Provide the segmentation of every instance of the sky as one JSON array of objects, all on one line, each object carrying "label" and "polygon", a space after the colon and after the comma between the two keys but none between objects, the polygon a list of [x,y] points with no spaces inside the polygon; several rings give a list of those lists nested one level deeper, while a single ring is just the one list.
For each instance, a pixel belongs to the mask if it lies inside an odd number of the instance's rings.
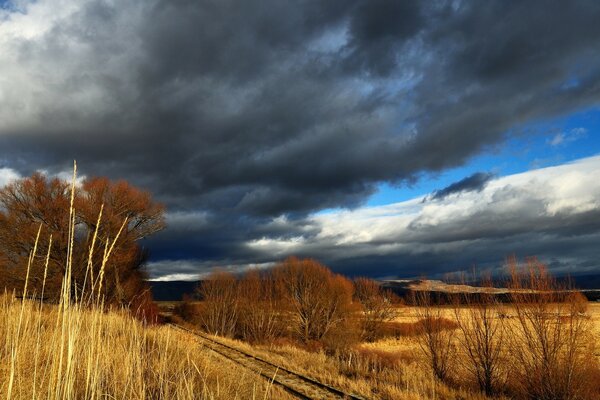
[{"label": "sky", "polygon": [[596,1],[462,1],[306,0],[302,1],[174,0],[0,0],[0,185],[40,170],[50,175],[66,174],[75,158],[83,175],[126,179],[147,190],[167,207],[167,229],[143,241],[152,254],[147,268],[153,280],[198,279],[217,267],[239,272],[251,267],[266,268],[290,255],[315,258],[341,273],[387,279],[442,275],[475,267],[500,270],[507,256],[539,256],[555,273],[600,273],[600,37],[600,4]]}]

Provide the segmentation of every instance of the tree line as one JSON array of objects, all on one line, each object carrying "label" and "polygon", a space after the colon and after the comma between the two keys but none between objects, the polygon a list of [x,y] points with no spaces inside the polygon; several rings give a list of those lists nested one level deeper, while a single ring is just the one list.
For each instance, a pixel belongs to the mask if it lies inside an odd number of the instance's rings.
[{"label": "tree line", "polygon": [[[216,272],[198,286],[198,293],[202,303],[183,302],[178,312],[187,318],[196,321],[206,332],[231,337],[239,337],[252,342],[262,342],[285,336],[291,336],[304,343],[324,341],[336,335],[340,329],[347,330],[350,323],[358,324],[360,336],[366,340],[374,339],[382,325],[394,317],[398,298],[391,292],[382,288],[377,282],[366,278],[359,278],[353,281],[333,272],[316,260],[291,257],[268,270],[253,270],[241,276],[226,272]],[[361,317],[356,320],[357,311],[361,311]]]}]

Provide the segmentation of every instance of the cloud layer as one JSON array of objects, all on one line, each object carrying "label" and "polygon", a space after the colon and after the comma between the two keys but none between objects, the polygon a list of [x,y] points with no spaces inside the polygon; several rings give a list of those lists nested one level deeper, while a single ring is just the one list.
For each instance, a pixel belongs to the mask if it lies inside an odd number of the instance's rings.
[{"label": "cloud layer", "polygon": [[[428,196],[390,205],[333,212],[313,216],[301,221],[279,218],[270,222],[274,227],[278,225],[283,232],[296,232],[293,236],[263,237],[245,242],[247,261],[255,263],[264,260],[281,259],[291,255],[314,257],[324,260],[336,269],[354,275],[368,275],[376,277],[400,277],[441,274],[459,270],[468,270],[473,267],[494,268],[501,266],[506,256],[514,254],[521,256],[540,256],[557,272],[581,273],[598,270],[597,246],[600,237],[600,155],[572,163],[489,180],[486,186],[480,190],[456,191],[435,200],[424,201]],[[213,265],[179,262],[169,265],[190,279],[198,271],[208,271]],[[244,264],[230,267],[239,271],[244,268]]]},{"label": "cloud layer", "polygon": [[[179,218],[190,218],[192,238],[175,221],[169,235],[152,242],[155,256],[163,260],[193,259],[199,262],[233,262],[254,259],[259,250],[245,246],[246,241],[271,240],[316,234],[306,216],[325,208],[360,206],[382,181],[397,184],[414,181],[422,172],[435,172],[466,163],[473,156],[519,133],[525,123],[599,105],[600,95],[600,58],[596,52],[600,36],[600,4],[595,1],[533,1],[525,3],[458,1],[262,1],[259,5],[245,1],[139,0],[40,0],[16,2],[0,11],[0,164],[23,175],[40,168],[53,173],[65,170],[76,157],[85,174],[125,178],[152,191]],[[295,221],[291,226],[277,221]]]}]

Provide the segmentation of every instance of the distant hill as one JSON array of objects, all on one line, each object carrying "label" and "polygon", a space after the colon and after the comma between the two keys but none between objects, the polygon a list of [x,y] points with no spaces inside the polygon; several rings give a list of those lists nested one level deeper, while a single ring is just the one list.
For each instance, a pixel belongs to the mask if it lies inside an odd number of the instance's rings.
[{"label": "distant hill", "polygon": [[[399,279],[401,280],[390,280],[382,281],[383,286],[388,287],[401,296],[405,295],[412,289],[429,290],[445,292],[461,291],[476,292],[480,290],[475,282],[470,285],[457,285],[447,284],[439,280]],[[200,281],[149,281],[155,301],[181,301],[184,294],[193,295]],[[574,287],[581,290],[591,299],[595,299],[600,297],[600,274],[589,274],[587,275],[574,276],[570,278]],[[507,292],[498,288],[497,293]],[[562,276],[559,280],[567,279]]]},{"label": "distant hill", "polygon": [[578,289],[593,289],[600,290],[600,274],[591,274],[587,275],[574,276],[571,278],[574,284],[573,286]]},{"label": "distant hill", "polygon": [[200,281],[148,281],[152,291],[154,300],[159,301],[181,301],[183,296],[185,294],[193,295]]},{"label": "distant hill", "polygon": [[[478,282],[469,282],[469,284],[457,284],[449,283],[439,280],[415,279],[399,280],[388,280],[382,281],[382,286],[392,291],[401,297],[406,298],[411,292],[418,291],[424,291],[435,292],[446,295],[452,293],[470,293],[476,296],[477,294],[482,292],[491,293],[497,296],[501,299],[506,299],[510,290],[505,288],[500,281],[495,287],[482,288]],[[600,299],[600,275],[583,275],[571,277],[558,277],[556,280],[570,283],[565,285],[581,291],[588,299],[594,301]]]}]

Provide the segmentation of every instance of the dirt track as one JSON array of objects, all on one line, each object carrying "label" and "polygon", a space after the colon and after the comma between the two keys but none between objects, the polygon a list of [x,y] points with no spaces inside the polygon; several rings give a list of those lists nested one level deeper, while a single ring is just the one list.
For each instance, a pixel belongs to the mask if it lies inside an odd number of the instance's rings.
[{"label": "dirt track", "polygon": [[363,399],[354,395],[347,394],[340,390],[324,384],[306,376],[296,373],[265,360],[250,354],[244,351],[220,342],[215,338],[201,332],[191,330],[176,324],[170,324],[173,328],[194,336],[198,340],[199,344],[217,353],[222,356],[239,364],[251,370],[278,385],[282,387],[287,391],[298,398],[303,399]]}]

